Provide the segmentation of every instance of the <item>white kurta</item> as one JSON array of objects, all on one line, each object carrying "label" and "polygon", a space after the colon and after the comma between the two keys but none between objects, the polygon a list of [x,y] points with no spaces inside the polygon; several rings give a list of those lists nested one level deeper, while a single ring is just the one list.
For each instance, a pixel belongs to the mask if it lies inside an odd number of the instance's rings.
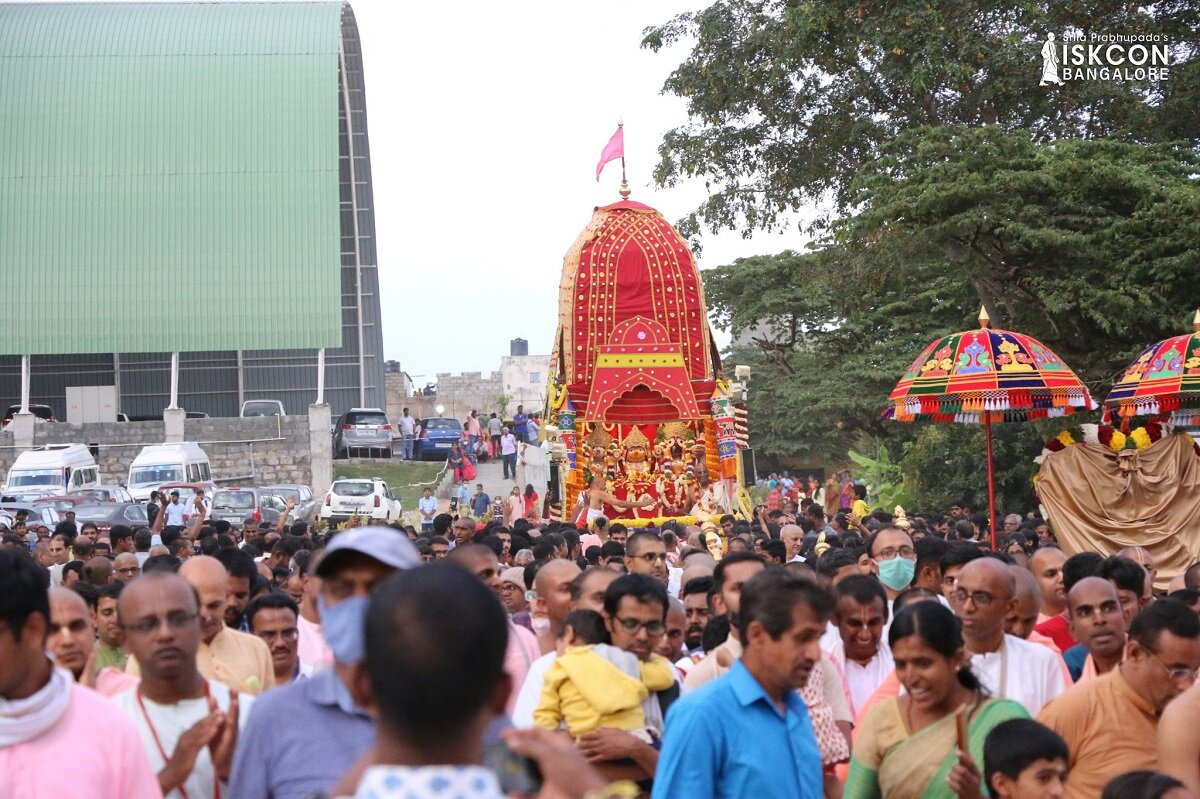
[{"label": "white kurta", "polygon": [[973,655],[971,661],[972,670],[993,698],[1010,699],[1023,705],[1031,717],[1035,717],[1044,705],[1064,692],[1067,687],[1059,657],[1046,647],[1006,634],[1001,649],[996,652]]},{"label": "white kurta", "polygon": [[[143,696],[145,716],[138,702],[137,687],[116,694],[112,699],[132,720],[156,774],[167,765],[155,741],[155,735],[168,756],[172,754],[179,739],[185,732],[209,713],[207,699],[202,697],[168,705],[159,704]],[[214,795],[214,766],[209,748],[205,747],[198,753],[194,768],[183,786],[189,799],[212,799]],[[221,710],[229,710],[230,690],[221,683],[209,679],[208,684],[211,695]],[[253,697],[239,693],[239,732],[244,730],[253,702]],[[180,791],[176,789],[166,794],[166,799],[183,799]],[[228,792],[226,783],[221,783],[221,796],[226,796]],[[153,725],[153,734],[147,723],[147,716]]]}]

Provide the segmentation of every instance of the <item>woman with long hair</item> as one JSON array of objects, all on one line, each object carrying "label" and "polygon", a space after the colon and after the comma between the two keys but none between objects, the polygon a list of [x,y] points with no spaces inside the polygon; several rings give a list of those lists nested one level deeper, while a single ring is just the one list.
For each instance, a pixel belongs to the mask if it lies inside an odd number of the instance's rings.
[{"label": "woman with long hair", "polygon": [[538,495],[531,484],[527,484],[523,496],[525,507],[525,517],[535,524],[539,522],[540,518],[538,510]]},{"label": "woman with long hair", "polygon": [[898,677],[906,694],[880,702],[869,710],[858,729],[844,796],[860,799],[950,799],[981,796],[979,764],[983,762],[983,746],[988,733],[998,724],[1011,718],[1029,718],[1025,709],[1015,701],[990,699],[971,670],[958,619],[938,602],[919,602],[901,609],[890,627],[889,639]]}]

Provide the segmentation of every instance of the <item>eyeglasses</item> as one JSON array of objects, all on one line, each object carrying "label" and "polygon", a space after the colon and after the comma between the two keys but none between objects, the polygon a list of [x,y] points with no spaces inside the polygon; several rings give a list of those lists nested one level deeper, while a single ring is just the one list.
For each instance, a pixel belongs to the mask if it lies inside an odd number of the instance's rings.
[{"label": "eyeglasses", "polygon": [[289,628],[279,631],[264,631],[254,633],[262,640],[269,643],[280,637],[284,642],[291,642],[297,640],[299,632],[297,628]]},{"label": "eyeglasses", "polygon": [[169,628],[176,631],[184,629],[198,618],[198,613],[172,612],[163,618],[156,617],[143,619],[129,625],[121,625],[122,629],[142,635],[148,635],[157,631],[165,620]]},{"label": "eyeglasses", "polygon": [[1200,669],[1189,669],[1185,667],[1177,667],[1173,668],[1161,660],[1156,653],[1150,652],[1150,656],[1162,666],[1167,673],[1170,680],[1177,683],[1185,681],[1190,683],[1194,683],[1200,675]]},{"label": "eyeglasses", "polygon": [[995,596],[986,592],[979,591],[969,593],[961,589],[952,592],[951,599],[958,604],[964,604],[969,598],[977,607],[985,607],[990,605],[995,600]]},{"label": "eyeglasses", "polygon": [[891,560],[900,557],[911,560],[916,560],[916,555],[915,550],[911,547],[891,547],[880,551],[875,557],[876,561]]},{"label": "eyeglasses", "polygon": [[514,584],[507,582],[502,582],[500,588],[501,592],[524,591],[524,589]]},{"label": "eyeglasses", "polygon": [[645,621],[629,618],[618,618],[617,620],[625,631],[635,635],[640,628],[644,628],[649,635],[654,636],[663,634],[665,627],[665,623],[657,620]]},{"label": "eyeglasses", "polygon": [[666,562],[666,553],[657,553],[649,552],[631,557],[639,559],[651,565],[657,562]]}]

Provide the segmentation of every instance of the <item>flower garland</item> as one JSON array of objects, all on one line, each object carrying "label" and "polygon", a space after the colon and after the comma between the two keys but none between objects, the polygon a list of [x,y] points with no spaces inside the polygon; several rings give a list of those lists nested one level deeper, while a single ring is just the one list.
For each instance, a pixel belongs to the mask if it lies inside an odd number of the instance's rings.
[{"label": "flower garland", "polygon": [[[1038,464],[1050,453],[1060,451],[1078,443],[1101,445],[1115,452],[1126,450],[1144,450],[1173,431],[1173,426],[1165,422],[1151,421],[1127,434],[1109,425],[1097,424],[1085,424],[1078,426],[1083,441],[1077,440],[1070,431],[1063,430],[1054,438],[1046,442],[1039,458],[1035,459]],[[1200,455],[1200,445],[1197,445],[1197,454]]]}]

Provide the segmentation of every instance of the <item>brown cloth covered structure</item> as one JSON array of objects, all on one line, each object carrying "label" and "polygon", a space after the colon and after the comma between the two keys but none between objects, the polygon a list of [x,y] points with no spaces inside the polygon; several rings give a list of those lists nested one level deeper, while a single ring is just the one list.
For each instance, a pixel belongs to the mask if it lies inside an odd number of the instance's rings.
[{"label": "brown cloth covered structure", "polygon": [[1112,555],[1125,546],[1142,546],[1150,552],[1157,568],[1157,589],[1165,589],[1172,578],[1200,560],[1200,460],[1192,437],[1177,431],[1143,449],[1115,452],[1107,446],[1081,443],[1044,456],[1037,485],[1038,495],[1061,547],[1069,555],[1087,550]]}]

